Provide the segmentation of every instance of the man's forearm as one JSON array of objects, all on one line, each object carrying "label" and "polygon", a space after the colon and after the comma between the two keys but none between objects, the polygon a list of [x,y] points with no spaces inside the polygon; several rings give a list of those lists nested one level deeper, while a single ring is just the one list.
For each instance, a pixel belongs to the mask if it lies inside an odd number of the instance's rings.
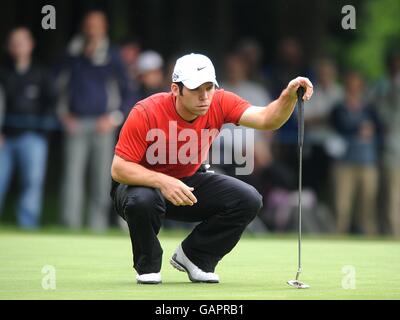
[{"label": "man's forearm", "polygon": [[113,163],[111,171],[112,178],[116,181],[122,184],[131,185],[137,185],[155,188],[159,188],[160,177],[162,174],[148,169],[136,163],[125,161],[123,159],[115,157]]},{"label": "man's forearm", "polygon": [[297,91],[300,86],[306,89],[305,93],[302,98],[305,101],[309,100],[313,93],[313,87],[309,79],[302,77],[298,77],[291,81],[286,89],[282,91],[281,96],[266,107],[261,107],[251,106],[245,111],[239,121],[239,124],[251,128],[263,130],[275,130],[280,128],[290,117],[294,110],[297,99]]},{"label": "man's forearm", "polygon": [[281,93],[280,97],[268,105],[265,109],[266,129],[279,129],[290,117],[294,110],[296,103],[297,97],[289,94],[288,90],[286,89]]}]

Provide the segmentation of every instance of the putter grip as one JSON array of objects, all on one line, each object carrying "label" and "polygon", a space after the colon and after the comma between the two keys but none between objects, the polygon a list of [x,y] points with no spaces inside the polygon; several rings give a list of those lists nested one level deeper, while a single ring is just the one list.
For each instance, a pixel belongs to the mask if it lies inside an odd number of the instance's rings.
[{"label": "putter grip", "polygon": [[303,101],[302,100],[303,95],[304,97],[305,91],[304,87],[302,87],[300,86],[297,91],[297,96],[298,100],[299,100]]},{"label": "putter grip", "polygon": [[304,137],[304,104],[303,97],[305,93],[305,89],[303,87],[299,87],[297,91],[297,95],[298,101],[297,99],[298,107],[298,143],[299,147],[303,147]]}]

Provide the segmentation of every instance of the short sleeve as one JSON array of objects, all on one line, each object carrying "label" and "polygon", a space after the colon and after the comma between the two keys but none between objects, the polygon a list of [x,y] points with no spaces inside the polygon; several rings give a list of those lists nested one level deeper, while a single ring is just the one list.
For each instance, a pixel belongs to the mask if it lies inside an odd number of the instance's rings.
[{"label": "short sleeve", "polygon": [[227,91],[221,91],[220,104],[223,114],[224,119],[224,123],[231,123],[238,124],[239,121],[244,112],[250,107],[250,103],[237,95],[231,92]]},{"label": "short sleeve", "polygon": [[128,117],[121,130],[117,144],[115,148],[115,154],[120,157],[127,161],[138,163],[140,163],[144,156],[147,149],[148,143],[146,140],[146,137],[149,130],[149,125],[147,117],[146,112],[140,105],[138,105],[132,109]]}]

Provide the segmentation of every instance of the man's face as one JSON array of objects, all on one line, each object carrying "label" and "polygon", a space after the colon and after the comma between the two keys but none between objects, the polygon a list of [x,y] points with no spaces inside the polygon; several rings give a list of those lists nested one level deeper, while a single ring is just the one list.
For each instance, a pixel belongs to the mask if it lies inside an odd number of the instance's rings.
[{"label": "man's face", "polygon": [[358,74],[354,72],[351,72],[345,76],[345,88],[347,93],[352,94],[359,94],[363,92],[364,88],[364,83],[362,77]]},{"label": "man's face", "polygon": [[177,99],[177,103],[178,103],[184,108],[186,112],[194,117],[200,116],[206,114],[210,106],[214,96],[215,92],[215,85],[211,82],[207,82],[195,89],[190,89],[183,87],[182,95],[179,94],[179,90],[177,85],[173,84],[172,90]]},{"label": "man's face", "polygon": [[107,19],[103,13],[95,11],[87,15],[83,23],[83,34],[88,38],[92,40],[98,40],[103,38],[106,37],[107,33]]},{"label": "man's face", "polygon": [[21,28],[14,31],[10,36],[8,46],[8,50],[10,54],[14,59],[30,57],[32,53],[34,45],[33,40],[29,31],[25,29]]},{"label": "man's face", "polygon": [[163,85],[164,76],[163,73],[161,69],[154,69],[156,70],[152,70],[145,72],[139,76],[139,80],[143,85],[145,88],[152,89],[157,89],[162,87]]}]

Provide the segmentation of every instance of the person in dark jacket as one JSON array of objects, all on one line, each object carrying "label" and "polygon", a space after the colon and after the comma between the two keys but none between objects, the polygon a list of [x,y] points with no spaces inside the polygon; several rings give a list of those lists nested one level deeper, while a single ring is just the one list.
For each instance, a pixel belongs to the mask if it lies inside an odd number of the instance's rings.
[{"label": "person in dark jacket", "polygon": [[39,227],[42,205],[42,197],[44,186],[48,148],[48,140],[46,134],[55,124],[53,116],[55,92],[49,73],[43,68],[32,61],[32,54],[34,47],[34,40],[30,31],[26,28],[20,27],[11,31],[8,42],[8,51],[11,61],[0,68],[0,87],[3,92],[3,98],[0,102],[2,112],[0,126],[0,215],[4,204],[14,168],[18,170],[21,190],[18,201],[17,212],[18,223],[23,228],[35,228]]},{"label": "person in dark jacket", "polygon": [[73,38],[68,47],[66,57],[57,69],[57,80],[59,91],[58,112],[64,126],[65,134],[64,176],[62,182],[61,207],[61,216],[63,224],[76,230],[83,226],[84,218],[84,206],[86,179],[86,169],[89,169],[88,218],[88,224],[91,229],[98,231],[105,230],[108,226],[110,204],[108,192],[111,181],[109,177],[115,140],[115,130],[123,121],[124,108],[129,108],[129,83],[126,70],[121,59],[118,49],[111,44],[107,34],[108,23],[105,14],[100,11],[90,11],[83,19],[81,34]]}]

